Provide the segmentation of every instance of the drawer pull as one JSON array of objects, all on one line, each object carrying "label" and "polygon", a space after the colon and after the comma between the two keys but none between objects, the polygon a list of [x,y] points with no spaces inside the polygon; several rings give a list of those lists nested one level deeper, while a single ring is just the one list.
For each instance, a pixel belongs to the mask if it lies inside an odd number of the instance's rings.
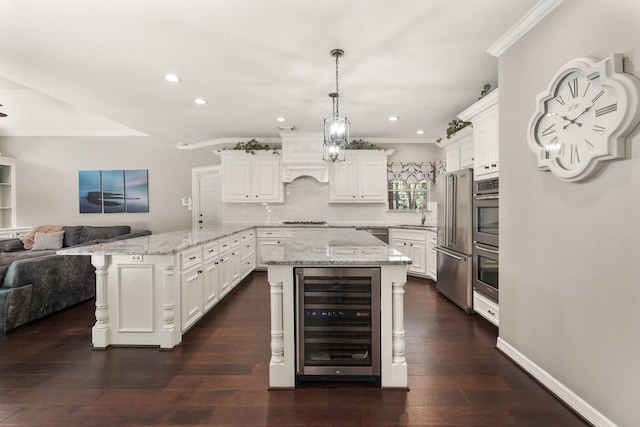
[{"label": "drawer pull", "polygon": [[198,257],[194,256],[191,256],[193,257],[189,257],[190,262],[191,261],[196,259]]},{"label": "drawer pull", "polygon": [[493,312],[489,309],[487,311],[490,315],[495,316],[495,313]]}]

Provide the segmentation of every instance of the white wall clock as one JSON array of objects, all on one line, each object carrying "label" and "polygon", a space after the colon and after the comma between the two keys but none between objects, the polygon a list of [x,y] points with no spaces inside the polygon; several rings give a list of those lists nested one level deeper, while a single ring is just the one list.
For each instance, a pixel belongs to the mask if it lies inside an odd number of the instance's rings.
[{"label": "white wall clock", "polygon": [[591,58],[577,58],[564,65],[553,78],[547,90],[537,96],[536,111],[529,124],[528,137],[529,146],[536,155],[539,170],[550,171],[557,177],[564,180],[574,182],[585,180],[593,175],[605,161],[625,158],[626,138],[634,131],[640,120],[640,109],[638,95],[640,91],[640,79],[623,72],[623,55],[615,54],[604,60],[599,62]]}]

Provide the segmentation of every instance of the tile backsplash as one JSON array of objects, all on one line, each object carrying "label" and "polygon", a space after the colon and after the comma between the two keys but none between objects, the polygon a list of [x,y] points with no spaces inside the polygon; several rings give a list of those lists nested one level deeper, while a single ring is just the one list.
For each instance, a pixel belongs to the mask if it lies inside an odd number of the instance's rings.
[{"label": "tile backsplash", "polygon": [[[420,224],[421,214],[414,212],[387,212],[387,205],[382,203],[360,204],[345,204],[329,203],[329,185],[321,183],[310,177],[301,177],[285,185],[285,203],[222,203],[222,221],[230,223],[279,223],[284,220],[294,220],[303,221],[322,220],[335,224]],[[425,224],[430,225],[436,225],[436,203],[431,201],[428,205]]]}]

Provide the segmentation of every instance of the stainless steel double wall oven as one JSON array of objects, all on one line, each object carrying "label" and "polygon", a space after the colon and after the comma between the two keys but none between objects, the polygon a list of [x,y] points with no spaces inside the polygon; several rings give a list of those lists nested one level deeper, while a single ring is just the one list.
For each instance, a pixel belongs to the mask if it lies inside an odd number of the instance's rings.
[{"label": "stainless steel double wall oven", "polygon": [[474,243],[473,250],[473,286],[475,290],[498,303],[499,286],[498,281],[499,251],[499,178],[474,181],[473,202],[473,239]]}]

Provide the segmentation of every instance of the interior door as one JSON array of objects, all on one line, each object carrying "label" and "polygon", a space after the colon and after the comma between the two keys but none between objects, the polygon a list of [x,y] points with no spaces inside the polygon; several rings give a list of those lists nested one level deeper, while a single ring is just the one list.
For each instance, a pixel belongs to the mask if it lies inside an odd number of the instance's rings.
[{"label": "interior door", "polygon": [[215,227],[219,225],[221,220],[220,216],[221,214],[221,189],[220,168],[216,166],[200,168],[193,168],[192,178],[193,205],[193,226],[202,229],[208,227]]}]

